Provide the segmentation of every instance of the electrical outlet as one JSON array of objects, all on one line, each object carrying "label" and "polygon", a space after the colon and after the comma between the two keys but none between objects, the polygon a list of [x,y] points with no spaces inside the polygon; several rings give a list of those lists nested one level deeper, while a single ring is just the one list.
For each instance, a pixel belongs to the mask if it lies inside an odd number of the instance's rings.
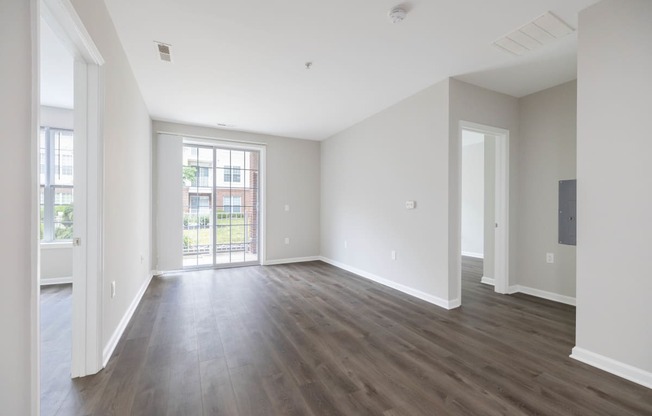
[{"label": "electrical outlet", "polygon": [[111,283],[111,298],[114,298],[116,294],[116,283],[117,282],[113,281]]},{"label": "electrical outlet", "polygon": [[290,239],[289,237],[285,237],[284,242],[287,246],[288,245],[290,244]]},{"label": "electrical outlet", "polygon": [[405,202],[405,206],[407,210],[415,209],[416,207],[416,201],[410,200],[409,200]]},{"label": "electrical outlet", "polygon": [[546,262],[549,263],[554,263],[554,253],[546,253]]},{"label": "electrical outlet", "polygon": [[344,248],[347,249],[348,247],[348,242],[346,239],[344,242]]},{"label": "electrical outlet", "polygon": [[390,256],[392,260],[396,260],[397,257],[396,252],[395,250],[392,250],[390,254]]}]

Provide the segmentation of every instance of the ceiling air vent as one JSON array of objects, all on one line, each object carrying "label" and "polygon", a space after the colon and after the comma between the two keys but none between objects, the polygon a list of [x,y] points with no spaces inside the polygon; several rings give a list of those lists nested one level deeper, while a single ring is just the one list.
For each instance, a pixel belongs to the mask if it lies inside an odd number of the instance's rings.
[{"label": "ceiling air vent", "polygon": [[155,42],[156,44],[160,59],[165,62],[172,62],[171,57],[171,45],[159,42]]},{"label": "ceiling air vent", "polygon": [[536,49],[546,44],[570,34],[576,30],[549,11],[548,12],[500,39],[495,41],[493,45],[509,53],[519,56]]}]

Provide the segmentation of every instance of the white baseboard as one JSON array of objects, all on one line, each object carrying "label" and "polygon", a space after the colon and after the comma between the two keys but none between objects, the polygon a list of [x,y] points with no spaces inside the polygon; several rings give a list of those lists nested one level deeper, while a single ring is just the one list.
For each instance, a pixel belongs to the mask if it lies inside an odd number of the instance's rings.
[{"label": "white baseboard", "polygon": [[73,282],[72,278],[70,275],[69,277],[49,278],[41,278],[40,283],[41,287],[42,286],[61,284],[72,284]]},{"label": "white baseboard", "polygon": [[495,286],[495,279],[490,277],[482,276],[481,281],[481,283],[489,285]]},{"label": "white baseboard", "polygon": [[483,253],[478,253],[462,251],[460,255],[464,256],[483,259],[484,257]]},{"label": "white baseboard", "polygon": [[305,262],[321,260],[319,256],[310,256],[308,257],[304,257],[290,258],[282,259],[266,260],[264,263],[265,266],[272,265],[286,264],[293,263]]},{"label": "white baseboard", "polygon": [[572,350],[571,358],[613,374],[636,383],[652,389],[652,373],[607,357],[576,346]]},{"label": "white baseboard", "polygon": [[[513,285],[508,287],[507,294],[523,293],[529,295],[545,299],[570,305],[576,306],[576,298],[558,294],[529,287],[520,285]],[[483,276],[481,279],[481,283],[489,285],[495,286],[495,279]]]},{"label": "white baseboard", "polygon": [[453,309],[460,306],[460,299],[447,300],[395,282],[362,270],[322,256],[319,260],[355,274],[362,277],[389,287],[420,299],[446,309]]},{"label": "white baseboard", "polygon": [[519,293],[520,291],[521,286],[517,285],[511,285],[513,286],[508,286],[506,294],[512,294]]},{"label": "white baseboard", "polygon": [[522,293],[533,296],[549,300],[566,304],[576,306],[576,298],[542,290],[520,285],[515,285],[509,287],[508,293]]},{"label": "white baseboard", "polygon": [[103,361],[101,362],[105,368],[117,345],[140,302],[154,275],[150,274],[148,278],[143,283],[118,325],[103,350]]}]

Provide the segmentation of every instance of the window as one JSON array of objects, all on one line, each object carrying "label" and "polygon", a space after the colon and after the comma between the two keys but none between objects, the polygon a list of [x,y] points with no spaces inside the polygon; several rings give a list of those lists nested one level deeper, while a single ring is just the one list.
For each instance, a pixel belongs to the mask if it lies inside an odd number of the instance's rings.
[{"label": "window", "polygon": [[58,129],[43,127],[40,131],[40,196],[41,240],[46,242],[72,239],[73,225],[73,177],[74,173],[73,156],[73,132],[69,130]]},{"label": "window", "polygon": [[190,207],[191,213],[197,214],[198,213],[209,213],[211,205],[210,200],[210,195],[190,195]]},{"label": "window", "polygon": [[241,211],[241,198],[240,196],[236,197],[232,197],[223,197],[223,200],[224,212],[231,213],[240,213]]},{"label": "window", "polygon": [[198,186],[203,187],[211,187],[213,186],[211,173],[212,169],[211,167],[199,167],[199,181]]},{"label": "window", "polygon": [[225,166],[224,169],[224,182],[233,182],[237,183],[241,182],[241,168],[238,166]]}]

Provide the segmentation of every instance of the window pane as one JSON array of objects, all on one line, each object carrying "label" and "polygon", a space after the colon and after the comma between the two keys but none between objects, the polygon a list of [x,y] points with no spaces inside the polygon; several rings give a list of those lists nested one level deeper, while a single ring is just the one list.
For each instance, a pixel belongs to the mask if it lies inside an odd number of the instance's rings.
[{"label": "window pane", "polygon": [[73,231],[73,188],[55,188],[54,191],[55,199],[53,225],[54,235],[54,240],[67,240],[72,239]]},{"label": "window pane", "polygon": [[42,240],[44,237],[44,186],[40,186],[39,192],[40,210],[40,239]]},{"label": "window pane", "polygon": [[221,149],[216,149],[216,162],[215,166],[218,168],[223,168],[227,166],[231,166],[231,157],[230,152],[229,150]]},{"label": "window pane", "polygon": [[59,185],[73,185],[73,134],[71,131],[53,130],[54,160],[53,183]]},{"label": "window pane", "polygon": [[234,183],[240,184],[242,182],[241,173],[241,167],[237,166],[232,166],[231,171],[231,182]]},{"label": "window pane", "polygon": [[244,168],[250,170],[258,170],[259,168],[259,153],[257,152],[245,152],[244,159]]},{"label": "window pane", "polygon": [[46,136],[46,129],[41,127],[39,137],[39,161],[40,165],[39,172],[40,184],[43,185],[45,184],[46,176],[46,148],[45,144]]},{"label": "window pane", "polygon": [[237,151],[233,150],[232,152],[231,150],[231,161],[230,165],[233,167],[244,168],[245,164],[245,152],[243,151]]}]

